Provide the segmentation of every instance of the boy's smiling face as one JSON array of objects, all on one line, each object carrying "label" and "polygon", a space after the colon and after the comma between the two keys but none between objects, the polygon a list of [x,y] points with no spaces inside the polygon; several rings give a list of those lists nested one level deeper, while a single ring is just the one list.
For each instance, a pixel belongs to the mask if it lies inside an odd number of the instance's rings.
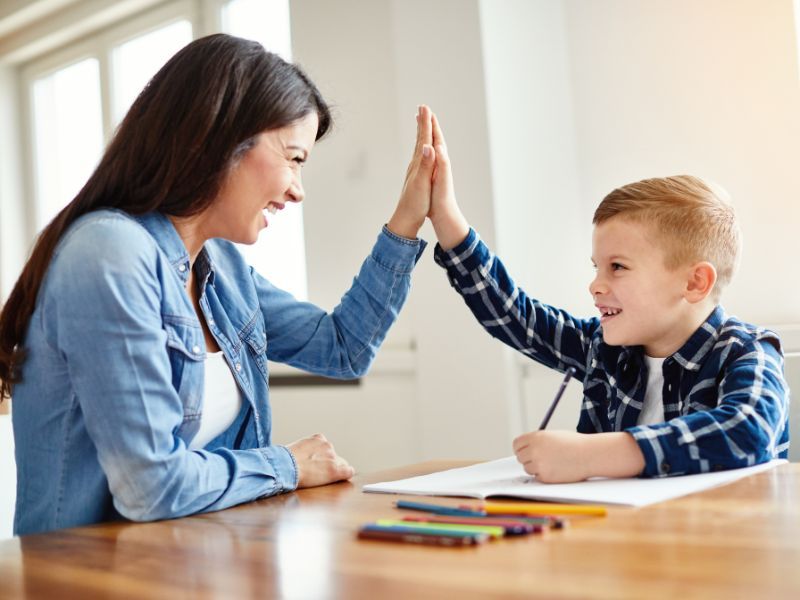
[{"label": "boy's smiling face", "polygon": [[691,269],[679,267],[670,271],[665,265],[665,251],[659,244],[659,238],[651,226],[617,216],[596,225],[593,236],[592,260],[596,268],[596,275],[589,288],[600,314],[604,341],[611,345],[643,345],[647,355],[655,357],[667,356],[678,350],[685,342],[695,327],[689,315],[690,306],[685,297]]}]

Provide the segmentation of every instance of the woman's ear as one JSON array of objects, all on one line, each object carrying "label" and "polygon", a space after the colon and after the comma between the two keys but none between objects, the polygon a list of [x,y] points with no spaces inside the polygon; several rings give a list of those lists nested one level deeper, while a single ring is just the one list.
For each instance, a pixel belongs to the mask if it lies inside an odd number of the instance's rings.
[{"label": "woman's ear", "polygon": [[703,261],[695,264],[690,267],[688,274],[687,284],[684,295],[685,299],[691,303],[696,303],[705,299],[713,290],[717,280],[717,273],[715,268],[711,263]]}]

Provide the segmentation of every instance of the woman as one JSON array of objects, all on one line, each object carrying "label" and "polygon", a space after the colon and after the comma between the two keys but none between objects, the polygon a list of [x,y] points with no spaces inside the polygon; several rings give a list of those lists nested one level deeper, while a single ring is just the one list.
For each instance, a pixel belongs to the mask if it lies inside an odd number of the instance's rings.
[{"label": "woman", "polygon": [[430,111],[420,107],[417,144],[398,205],[342,302],[330,315],[279,290],[247,266],[231,242],[252,243],[286,203],[303,201],[300,168],[331,123],[329,110],[316,88],[301,71],[253,42],[215,34],[187,45],[159,71],[135,101],[93,175],[76,197],[43,231],[0,317],[0,398],[14,394],[13,418],[18,476],[15,534],[25,534],[115,519],[152,520],[217,510],[265,496],[350,478],[354,471],[321,434],[283,446],[271,445],[267,359],[282,362],[330,377],[356,377],[364,373],[407,296],[411,272],[425,244],[415,237],[428,211],[433,164]]}]

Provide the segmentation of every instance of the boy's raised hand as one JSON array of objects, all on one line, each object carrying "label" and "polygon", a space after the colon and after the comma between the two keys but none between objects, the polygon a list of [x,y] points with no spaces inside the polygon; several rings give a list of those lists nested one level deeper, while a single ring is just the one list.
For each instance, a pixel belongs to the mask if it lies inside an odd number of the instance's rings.
[{"label": "boy's raised hand", "polygon": [[456,200],[453,181],[451,166],[444,137],[438,119],[432,114],[432,141],[436,156],[436,162],[433,177],[430,211],[428,212],[438,240],[443,249],[448,250],[456,246],[464,240],[469,232],[469,225],[461,212]]},{"label": "boy's raised hand", "polygon": [[641,473],[645,466],[644,457],[637,443],[631,435],[625,432],[587,434],[565,431],[534,431],[520,436],[513,441],[513,449],[517,458],[527,473],[544,483],[564,483],[581,481],[591,477],[632,477]]},{"label": "boy's raised hand", "polygon": [[432,114],[429,107],[421,105],[416,116],[417,122],[417,136],[413,155],[408,167],[401,195],[393,215],[387,224],[388,229],[398,235],[408,238],[416,238],[418,232],[430,210],[432,180],[435,162],[435,154],[433,149],[432,124]]}]

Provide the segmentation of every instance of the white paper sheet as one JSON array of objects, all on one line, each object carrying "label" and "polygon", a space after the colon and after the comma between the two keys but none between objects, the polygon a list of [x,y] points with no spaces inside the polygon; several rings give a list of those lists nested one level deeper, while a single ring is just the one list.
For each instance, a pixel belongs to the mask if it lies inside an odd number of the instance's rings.
[{"label": "white paper sheet", "polygon": [[526,474],[516,458],[512,456],[502,459],[401,480],[365,485],[362,491],[383,493],[484,498],[498,496],[509,496],[523,499],[581,503],[613,504],[639,507],[723,485],[787,462],[786,460],[776,460],[751,467],[703,474],[660,478],[593,479],[581,482],[565,484],[547,484],[536,481]]}]

